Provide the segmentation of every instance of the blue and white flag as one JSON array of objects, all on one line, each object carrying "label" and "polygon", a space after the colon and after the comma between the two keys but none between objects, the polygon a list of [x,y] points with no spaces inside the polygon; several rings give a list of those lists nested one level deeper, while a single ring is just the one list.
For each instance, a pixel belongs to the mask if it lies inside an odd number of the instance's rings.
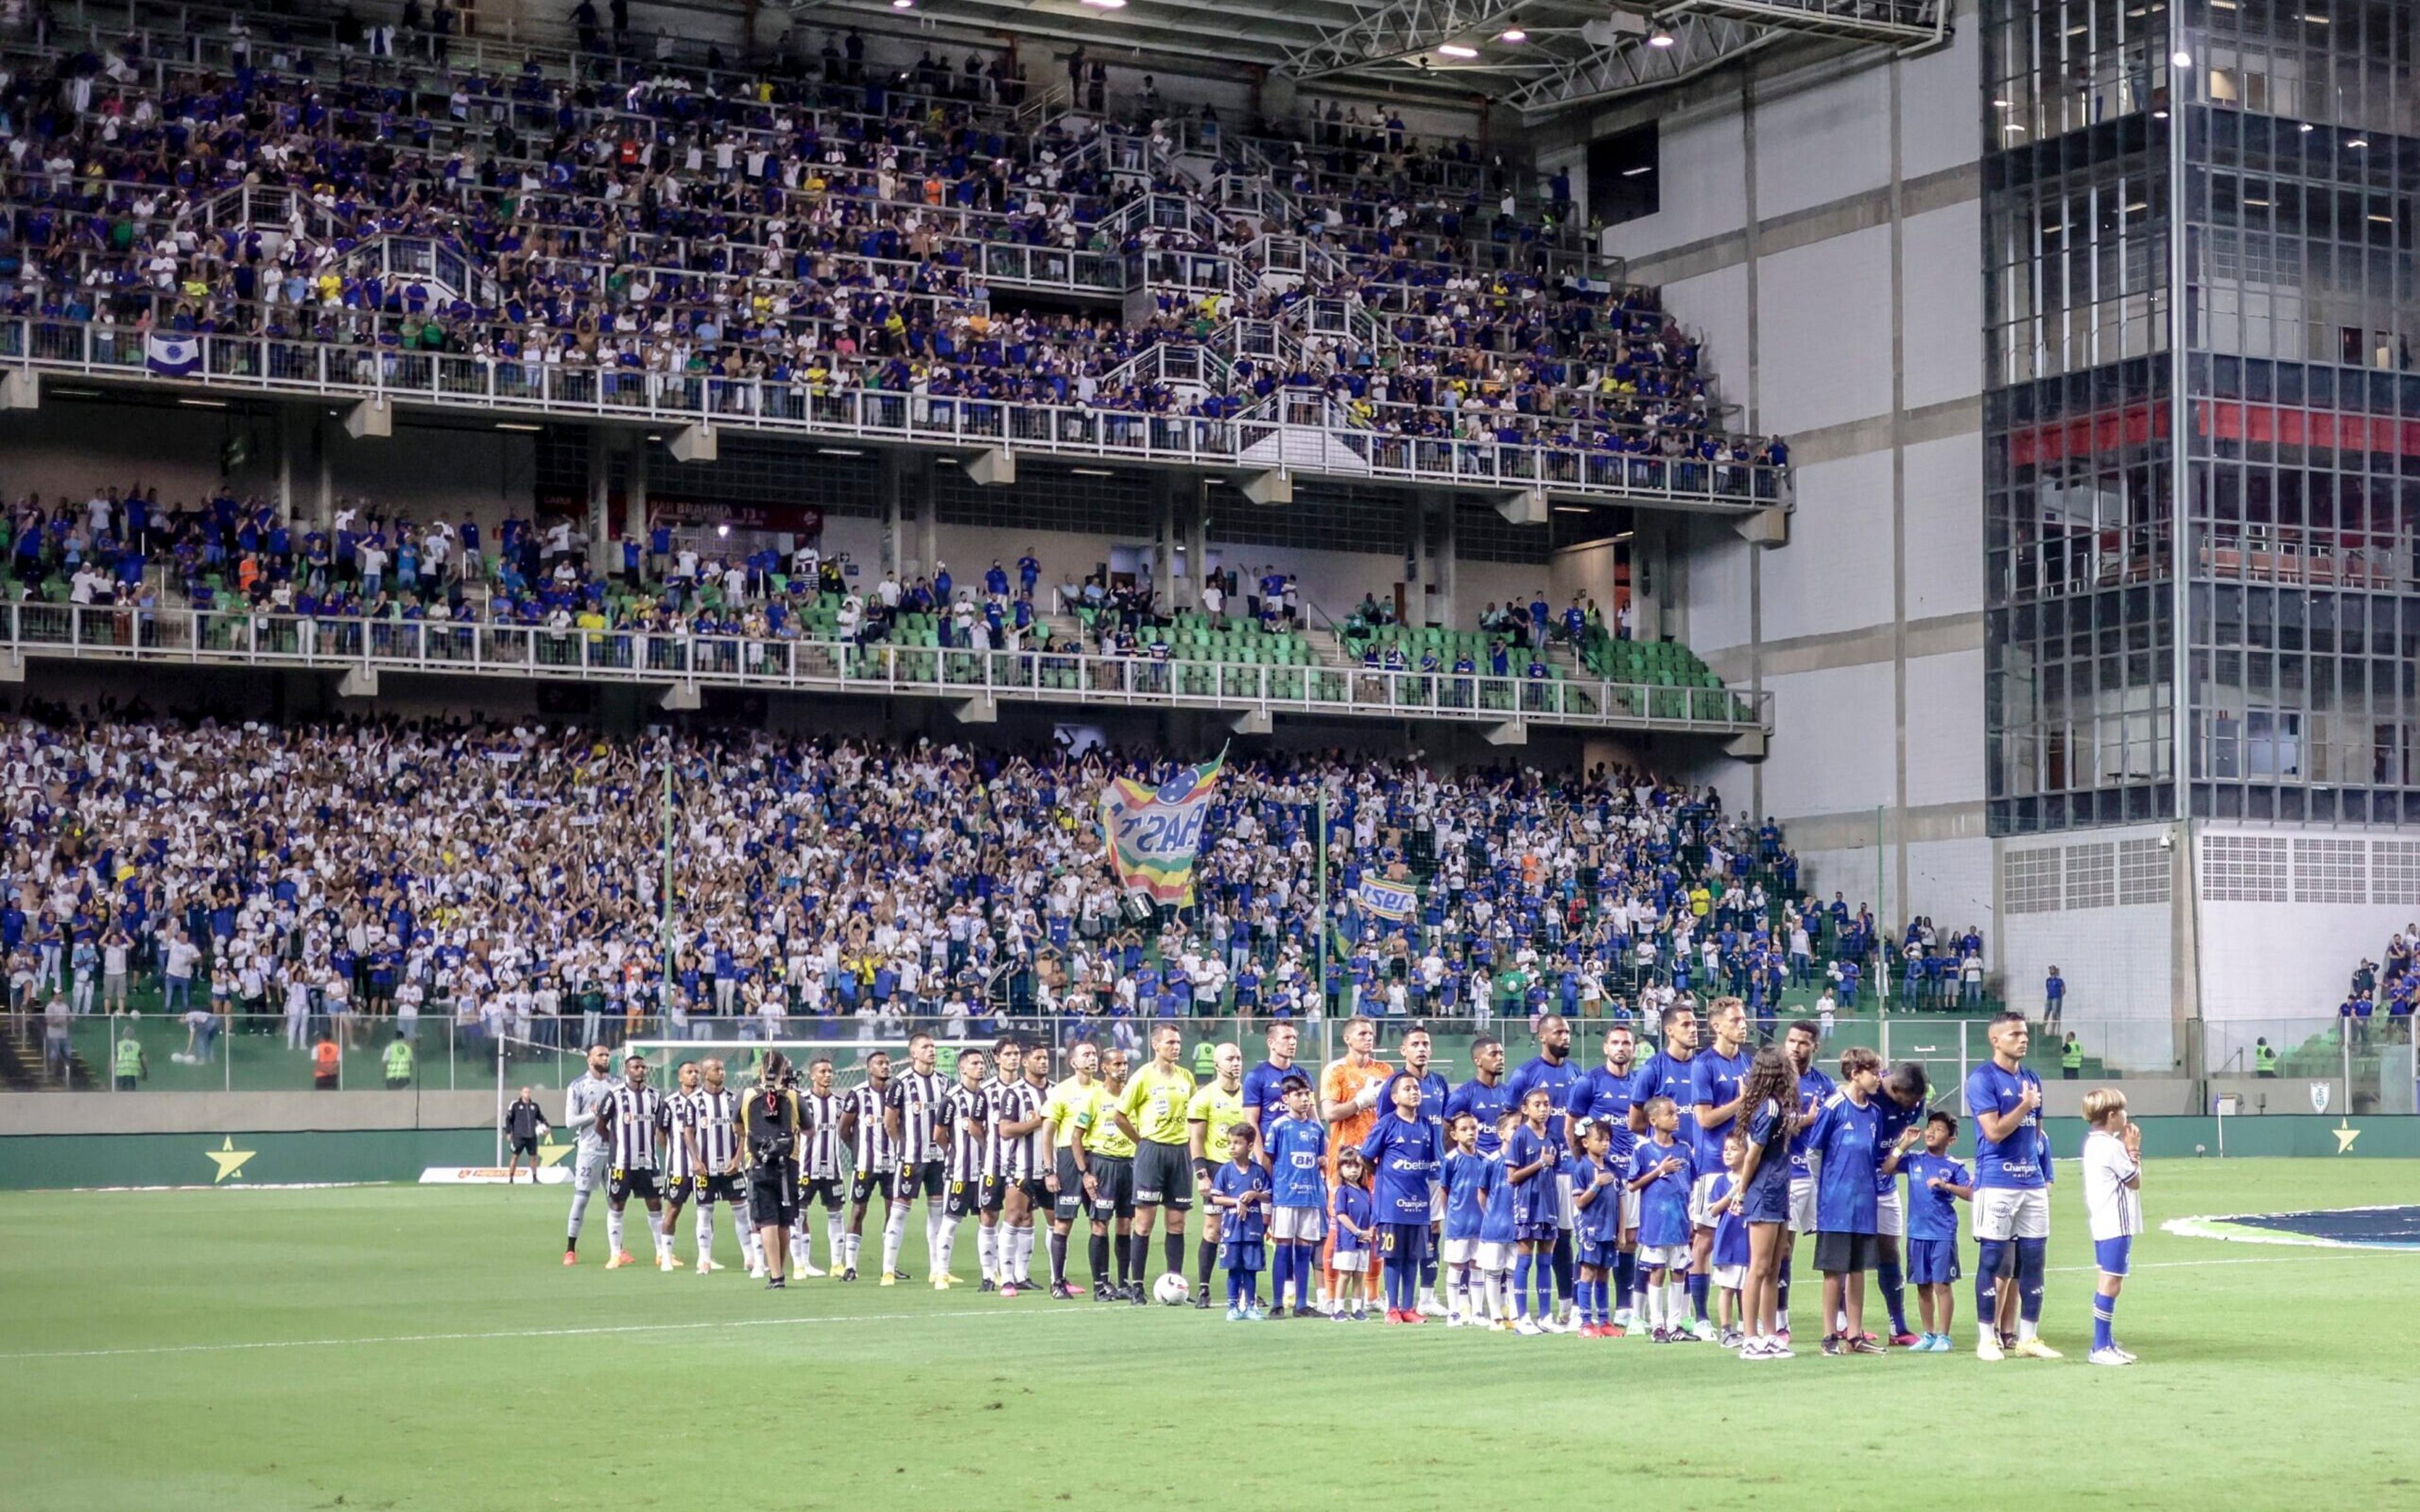
[{"label": "blue and white flag", "polygon": [[1417,891],[1412,887],[1366,877],[1358,885],[1356,897],[1363,909],[1385,918],[1399,921],[1408,918],[1418,905]]},{"label": "blue and white flag", "polygon": [[147,366],[151,373],[161,376],[178,378],[189,376],[200,368],[202,362],[202,347],[198,338],[188,336],[170,336],[154,333],[147,337],[146,352]]}]

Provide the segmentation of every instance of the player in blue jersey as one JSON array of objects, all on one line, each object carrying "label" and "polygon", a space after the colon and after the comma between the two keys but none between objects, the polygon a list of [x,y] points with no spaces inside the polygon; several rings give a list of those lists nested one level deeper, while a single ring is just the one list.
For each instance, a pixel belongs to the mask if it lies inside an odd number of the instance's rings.
[{"label": "player in blue jersey", "polygon": [[[1555,1293],[1550,1289],[1549,1268],[1558,1227],[1558,1175],[1561,1173],[1563,1150],[1561,1138],[1552,1127],[1553,1092],[1549,1087],[1538,1084],[1528,1089],[1522,1103],[1522,1120],[1512,1133],[1504,1152],[1509,1180],[1514,1189],[1514,1223],[1519,1251],[1513,1261],[1513,1307],[1515,1331],[1528,1335],[1552,1331]],[[1537,1279],[1538,1310],[1533,1317],[1528,1306],[1532,1275]]]},{"label": "player in blue jersey", "polygon": [[1906,1179],[1907,1263],[1909,1279],[1916,1288],[1924,1332],[1913,1349],[1920,1352],[1950,1352],[1955,1285],[1959,1278],[1957,1200],[1973,1198],[1972,1174],[1947,1152],[1957,1134],[1958,1119],[1945,1110],[1929,1115],[1923,1130],[1923,1149],[1907,1155],[1900,1164]]},{"label": "player in blue jersey", "polygon": [[1704,1188],[1703,1213],[1713,1221],[1714,1233],[1710,1275],[1719,1341],[1725,1349],[1741,1350],[1745,1347],[1743,1290],[1745,1277],[1747,1243],[1743,1204],[1745,1195],[1739,1180],[1745,1140],[1744,1129],[1737,1127],[1725,1135],[1722,1155],[1723,1168],[1712,1176],[1699,1178]]},{"label": "player in blue jersey", "polygon": [[1968,1114],[1975,1119],[1977,1136],[1974,1227],[1978,1242],[1978,1359],[1997,1362],[2011,1353],[2033,1358],[2059,1358],[2038,1335],[2049,1231],[2049,1153],[2041,1124],[2042,1089],[2039,1076],[2024,1065],[2030,1035],[2023,1013],[2007,1010],[1994,1017],[1988,1027],[1993,1057],[1970,1071],[1963,1089]]},{"label": "player in blue jersey", "polygon": [[1449,1147],[1441,1164],[1445,1204],[1441,1245],[1446,1286],[1447,1323],[1451,1328],[1481,1320],[1475,1316],[1471,1281],[1483,1222],[1489,1173],[1497,1167],[1478,1148],[1478,1122],[1468,1112],[1451,1115],[1447,1125]]},{"label": "player in blue jersey", "polygon": [[1309,1078],[1298,1071],[1287,1073],[1281,1084],[1282,1110],[1269,1127],[1263,1147],[1271,1180],[1270,1240],[1274,1247],[1271,1318],[1286,1317],[1286,1286],[1294,1285],[1294,1317],[1312,1317],[1311,1300],[1319,1250],[1326,1234],[1326,1192],[1323,1173],[1327,1146],[1327,1125],[1316,1118]]},{"label": "player in blue jersey", "polygon": [[1470,1044],[1473,1078],[1451,1088],[1444,1110],[1448,1119],[1466,1113],[1473,1118],[1478,1127],[1478,1152],[1491,1156],[1499,1150],[1497,1130],[1512,1107],[1510,1088],[1505,1080],[1505,1052],[1500,1041],[1482,1035]]},{"label": "player in blue jersey", "polygon": [[1626,1182],[1626,1167],[1616,1167],[1610,1152],[1610,1130],[1601,1121],[1574,1119],[1573,1128],[1582,1149],[1575,1165],[1573,1183],[1577,1221],[1578,1332],[1582,1337],[1622,1337],[1622,1331],[1613,1323],[1610,1281],[1621,1236],[1622,1190]]},{"label": "player in blue jersey", "polygon": [[1683,1282],[1689,1254],[1688,1200],[1695,1175],[1689,1149],[1675,1139],[1681,1121],[1677,1106],[1669,1097],[1656,1096],[1634,1111],[1646,1122],[1648,1134],[1634,1149],[1627,1185],[1639,1195],[1638,1263],[1642,1275],[1641,1319],[1653,1343],[1688,1342],[1695,1337],[1683,1323]]},{"label": "player in blue jersey", "polygon": [[1817,1165],[1817,1268],[1823,1277],[1824,1354],[1885,1353],[1887,1347],[1863,1331],[1865,1276],[1878,1259],[1877,1178],[1885,1169],[1896,1169],[1897,1150],[1886,1150],[1877,1139],[1879,1110],[1874,1103],[1882,1080],[1882,1058],[1869,1046],[1851,1046],[1840,1056],[1840,1086],[1818,1115],[1809,1144]]},{"label": "player in blue jersey", "polygon": [[[1709,1007],[1708,1022],[1713,1042],[1690,1058],[1690,1128],[1693,1157],[1701,1180],[1722,1169],[1722,1141],[1732,1129],[1739,1107],[1739,1087],[1750,1065],[1745,1044],[1748,1022],[1744,1002],[1735,996],[1716,997]],[[1692,1236],[1692,1261],[1688,1283],[1696,1334],[1701,1341],[1715,1337],[1715,1325],[1710,1316],[1709,1298],[1713,1226],[1696,1225]]]},{"label": "player in blue jersey", "polygon": [[1257,1279],[1261,1272],[1273,1183],[1256,1154],[1252,1126],[1247,1121],[1228,1130],[1230,1159],[1213,1174],[1209,1201],[1220,1217],[1220,1260],[1228,1275],[1227,1321],[1261,1320],[1264,1316],[1257,1300]]},{"label": "player in blue jersey", "polygon": [[[1905,1215],[1895,1175],[1878,1176],[1877,1235],[1879,1242],[1876,1277],[1892,1323],[1891,1345],[1911,1348],[1918,1339],[1906,1326],[1901,1246],[1905,1229]],[[1919,1062],[1907,1061],[1891,1068],[1885,1075],[1875,1101],[1878,1117],[1877,1138],[1881,1146],[1907,1152],[1920,1139],[1920,1125],[1931,1091],[1928,1073]]]},{"label": "player in blue jersey", "polygon": [[1311,1074],[1295,1066],[1294,1058],[1298,1042],[1298,1029],[1291,1020],[1272,1020],[1264,1031],[1267,1057],[1246,1073],[1243,1086],[1244,1105],[1265,1147],[1271,1122],[1287,1110],[1283,1085],[1288,1076],[1300,1074],[1309,1082]]},{"label": "player in blue jersey", "polygon": [[1796,1099],[1797,1079],[1788,1057],[1769,1046],[1756,1053],[1741,1089],[1737,1214],[1744,1225],[1746,1252],[1742,1286],[1745,1318],[1741,1358],[1749,1361],[1790,1357],[1791,1352],[1778,1332],[1779,1272],[1788,1246],[1792,1158],[1800,1113]]},{"label": "player in blue jersey", "polygon": [[[1535,1033],[1541,1053],[1513,1072],[1509,1087],[1513,1107],[1524,1108],[1530,1089],[1544,1088],[1551,1096],[1549,1128],[1559,1150],[1569,1152],[1568,1122],[1564,1111],[1578,1069],[1570,1060],[1571,1033],[1567,1020],[1560,1013],[1545,1012],[1537,1017]],[[1573,1235],[1575,1213],[1569,1167],[1559,1163],[1551,1173],[1555,1197],[1556,1230],[1546,1250],[1560,1311],[1540,1318],[1544,1332],[1563,1332],[1572,1326],[1566,1318],[1574,1292]]]},{"label": "player in blue jersey", "polygon": [[[1627,1024],[1615,1024],[1604,1035],[1601,1064],[1581,1075],[1573,1085],[1567,1105],[1569,1119],[1602,1123],[1607,1128],[1609,1158],[1618,1172],[1626,1174],[1637,1138],[1631,1128],[1636,1045],[1635,1033]],[[1633,1326],[1636,1270],[1637,1199],[1624,1180],[1618,1188],[1621,1231],[1617,1246],[1611,1288],[1615,1304],[1613,1326],[1624,1331]]]},{"label": "player in blue jersey", "polygon": [[[1420,1088],[1419,1117],[1430,1126],[1440,1159],[1446,1145],[1446,1115],[1451,1088],[1441,1074],[1428,1069],[1433,1052],[1433,1035],[1425,1026],[1415,1024],[1404,1029],[1400,1048],[1403,1065],[1394,1077],[1414,1080]],[[1429,1241],[1424,1249],[1416,1306],[1423,1317],[1446,1317],[1448,1310],[1437,1296],[1435,1287],[1444,1196],[1441,1177],[1433,1189]]]},{"label": "player in blue jersey", "polygon": [[1515,1218],[1515,1195],[1509,1178],[1509,1144],[1521,1121],[1520,1115],[1508,1110],[1497,1120],[1497,1151],[1486,1157],[1491,1166],[1486,1179],[1480,1239],[1475,1262],[1481,1278],[1481,1304],[1487,1325],[1497,1331],[1511,1330],[1512,1323],[1510,1286],[1518,1244]]},{"label": "player in blue jersey", "polygon": [[1422,1091],[1419,1080],[1400,1073],[1390,1080],[1391,1113],[1379,1119],[1359,1148],[1374,1172],[1372,1211],[1377,1227],[1387,1301],[1387,1321],[1393,1324],[1419,1324],[1427,1320],[1418,1305],[1419,1283],[1430,1236],[1430,1214],[1441,1166],[1438,1130],[1421,1113]]},{"label": "player in blue jersey", "polygon": [[[1666,1097],[1684,1112],[1684,1123],[1694,1123],[1694,1073],[1691,1064],[1698,1051],[1699,1024],[1694,1008],[1684,1001],[1668,1006],[1659,1016],[1660,1046],[1637,1065],[1632,1087],[1632,1126],[1635,1135],[1649,1132],[1643,1110],[1645,1103],[1656,1097]],[[1687,1137],[1681,1142],[1695,1150]]]},{"label": "player in blue jersey", "polygon": [[1782,1236],[1776,1296],[1774,1338],[1786,1348],[1790,1335],[1790,1294],[1794,1249],[1800,1236],[1813,1234],[1816,1226],[1815,1180],[1807,1145],[1817,1113],[1837,1088],[1831,1077],[1816,1066],[1815,1057],[1825,1035],[1817,1022],[1802,1020],[1792,1024],[1785,1033],[1784,1053],[1796,1077],[1798,1110],[1790,1147],[1790,1222]]}]

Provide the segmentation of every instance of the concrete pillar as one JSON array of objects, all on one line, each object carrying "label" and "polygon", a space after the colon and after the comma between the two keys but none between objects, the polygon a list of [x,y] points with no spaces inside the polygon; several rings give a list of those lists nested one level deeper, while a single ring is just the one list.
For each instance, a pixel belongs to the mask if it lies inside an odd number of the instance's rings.
[{"label": "concrete pillar", "polygon": [[884,503],[884,523],[881,540],[880,567],[885,572],[907,577],[902,559],[903,536],[904,453],[885,450],[880,456],[881,475]]},{"label": "concrete pillar", "polygon": [[586,435],[586,485],[587,500],[584,527],[591,542],[591,565],[602,571],[605,563],[605,539],[609,519],[610,499],[610,448],[612,438],[610,430],[603,424],[589,426]]},{"label": "concrete pillar", "polygon": [[316,456],[316,483],[312,523],[322,532],[332,527],[334,513],[333,466],[333,455],[336,441],[335,430],[325,416],[315,409],[311,423]]},{"label": "concrete pillar", "polygon": [[1182,585],[1176,582],[1173,568],[1176,536],[1176,492],[1172,474],[1156,473],[1152,480],[1154,532],[1151,576],[1153,590],[1170,609],[1186,608]]},{"label": "concrete pillar", "polygon": [[281,406],[275,412],[275,447],[274,505],[279,515],[289,522],[295,520],[294,472],[295,434],[303,415],[317,411],[299,411],[292,406]]},{"label": "concrete pillar", "polygon": [[1462,629],[1456,598],[1457,563],[1456,501],[1450,490],[1437,490],[1434,492],[1436,520],[1432,546],[1435,590],[1430,600],[1430,611],[1434,624]]},{"label": "concrete pillar", "polygon": [[1185,543],[1187,582],[1186,588],[1187,607],[1198,608],[1201,603],[1201,587],[1209,571],[1207,530],[1209,514],[1207,479],[1194,475],[1183,475],[1181,485],[1186,499]]},{"label": "concrete pillar", "polygon": [[[918,522],[918,556],[923,573],[931,574],[942,561],[939,534],[936,457],[922,450],[904,453],[906,496],[914,507]],[[979,587],[979,573],[974,579]]]},{"label": "concrete pillar", "polygon": [[650,443],[643,431],[634,438],[626,482],[623,528],[624,533],[637,537],[644,552],[648,533],[650,499]]}]

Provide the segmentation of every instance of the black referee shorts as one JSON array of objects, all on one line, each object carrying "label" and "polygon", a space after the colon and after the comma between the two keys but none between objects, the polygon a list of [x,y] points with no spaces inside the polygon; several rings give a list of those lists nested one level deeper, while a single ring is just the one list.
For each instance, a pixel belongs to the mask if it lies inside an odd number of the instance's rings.
[{"label": "black referee shorts", "polygon": [[1092,1217],[1097,1221],[1131,1217],[1135,1210],[1134,1158],[1092,1154],[1087,1164],[1094,1180],[1094,1196],[1092,1202]]},{"label": "black referee shorts", "polygon": [[1072,1150],[1062,1149],[1056,1156],[1059,1189],[1050,1202],[1054,1220],[1061,1223],[1071,1224],[1084,1211],[1085,1200],[1080,1174],[1077,1167]]},{"label": "black referee shorts", "polygon": [[1145,1141],[1140,1144],[1133,1164],[1134,1202],[1138,1206],[1164,1206],[1175,1211],[1186,1211],[1191,1205],[1193,1184],[1188,1148],[1183,1145]]}]

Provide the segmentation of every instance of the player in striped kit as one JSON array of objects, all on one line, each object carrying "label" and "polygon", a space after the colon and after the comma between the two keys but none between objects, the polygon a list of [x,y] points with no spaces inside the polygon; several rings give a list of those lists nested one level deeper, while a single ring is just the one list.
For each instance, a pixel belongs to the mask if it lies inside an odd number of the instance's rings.
[{"label": "player in striped kit", "polygon": [[933,1289],[945,1291],[954,1282],[948,1272],[958,1226],[966,1217],[980,1211],[985,1181],[990,1096],[985,1083],[985,1058],[980,1051],[967,1050],[958,1058],[958,1082],[946,1092],[942,1104],[946,1124],[946,1201],[943,1220],[933,1259]]},{"label": "player in striped kit", "polygon": [[744,1186],[743,1161],[737,1128],[741,1098],[726,1086],[726,1068],[718,1057],[702,1063],[704,1087],[693,1094],[694,1116],[690,1132],[694,1191],[697,1207],[695,1228],[698,1250],[697,1273],[704,1275],[723,1268],[711,1260],[714,1207],[726,1206],[751,1276],[761,1279],[766,1274],[760,1239],[749,1221]]},{"label": "player in striped kit", "polygon": [[1003,1037],[996,1041],[992,1059],[995,1075],[983,1083],[984,1120],[977,1203],[980,1292],[996,1292],[1006,1279],[999,1222],[1005,1204],[1001,1125],[1004,1111],[1003,1099],[1013,1082],[1022,1081],[1022,1049],[1013,1038]]},{"label": "player in striped kit", "polygon": [[888,1053],[876,1050],[866,1058],[867,1081],[843,1093],[843,1135],[851,1145],[853,1163],[845,1264],[840,1280],[852,1282],[857,1280],[863,1222],[873,1192],[881,1192],[887,1211],[883,1242],[885,1285],[896,1283],[895,1261],[905,1225],[905,1203],[898,1191],[899,1144],[890,1129],[889,1106],[892,1087]]},{"label": "player in striped kit", "polygon": [[[663,1237],[659,1246],[659,1270],[670,1272],[679,1267],[673,1250],[680,1220],[698,1176],[695,1139],[700,1074],[698,1064],[683,1060],[675,1069],[676,1088],[663,1097],[659,1122],[664,1166],[664,1209],[659,1229]],[[703,1262],[710,1242],[700,1250]]]},{"label": "player in striped kit", "polygon": [[[998,1170],[1004,1196],[1000,1257],[1001,1295],[1010,1297],[1032,1288],[1031,1264],[1036,1242],[1035,1213],[1053,1204],[1047,1179],[1051,1164],[1050,1134],[1043,1114],[1051,1091],[1047,1077],[1047,1052],[1041,1047],[1027,1048],[1015,1040],[1004,1040],[995,1054],[1004,1058],[1001,1077],[998,1081],[992,1131],[998,1146]],[[1007,1068],[1012,1062],[1023,1074],[1012,1075]]]},{"label": "player in striped kit", "polygon": [[886,1101],[886,1120],[899,1161],[895,1191],[884,1234],[884,1286],[895,1285],[902,1278],[895,1265],[905,1234],[908,1204],[921,1195],[924,1201],[928,1258],[937,1288],[946,1288],[954,1282],[939,1257],[948,1225],[944,1205],[946,1113],[943,1106],[951,1083],[937,1071],[938,1047],[931,1034],[919,1032],[909,1039],[909,1072],[892,1079]]},{"label": "player in striped kit", "polygon": [[797,1151],[800,1197],[791,1244],[794,1274],[817,1277],[829,1273],[811,1265],[810,1211],[819,1200],[825,1210],[827,1236],[832,1274],[845,1271],[840,1153],[842,1141],[844,1098],[833,1090],[834,1068],[829,1057],[818,1057],[809,1068],[809,1090],[799,1097],[802,1129]]},{"label": "player in striped kit", "polygon": [[595,1125],[607,1141],[609,1164],[609,1270],[636,1263],[623,1247],[625,1204],[636,1193],[644,1202],[659,1264],[669,1256],[669,1238],[660,1228],[661,1208],[659,1150],[663,1117],[663,1094],[647,1084],[647,1064],[642,1056],[634,1052],[625,1057],[625,1081],[613,1087],[598,1106]]}]

